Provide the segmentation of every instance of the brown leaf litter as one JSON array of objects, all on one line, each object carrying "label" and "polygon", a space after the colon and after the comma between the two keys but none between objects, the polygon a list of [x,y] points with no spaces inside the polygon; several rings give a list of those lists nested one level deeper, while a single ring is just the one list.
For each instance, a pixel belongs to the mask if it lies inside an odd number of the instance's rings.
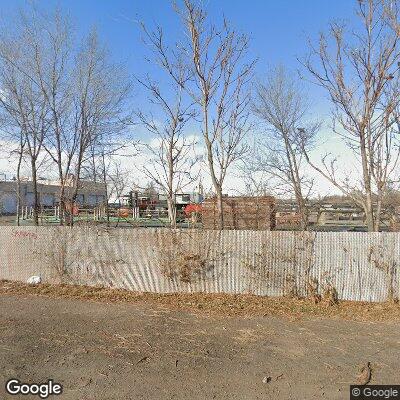
[{"label": "brown leaf litter", "polygon": [[400,320],[400,304],[393,302],[371,303],[372,302],[340,301],[336,304],[329,302],[321,302],[315,303],[314,299],[258,296],[249,294],[193,293],[170,293],[166,294],[143,292],[137,292],[121,289],[60,284],[62,285],[45,284],[31,285],[19,282],[4,281],[0,282],[0,295],[34,295],[55,298],[64,298],[106,302],[147,303],[175,309],[225,316],[280,316],[294,319],[301,318],[337,318],[361,321],[387,321]]}]

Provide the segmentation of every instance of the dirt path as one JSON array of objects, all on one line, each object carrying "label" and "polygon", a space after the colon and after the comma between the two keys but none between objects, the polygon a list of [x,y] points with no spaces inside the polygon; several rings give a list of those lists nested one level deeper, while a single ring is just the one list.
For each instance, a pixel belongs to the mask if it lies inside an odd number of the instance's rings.
[{"label": "dirt path", "polygon": [[4,382],[13,376],[24,381],[46,381],[49,377],[64,384],[64,393],[61,399],[254,399],[348,399],[348,386],[354,382],[360,364],[370,361],[373,369],[372,383],[399,383],[400,357],[400,323],[370,323],[322,319],[293,321],[275,317],[234,317],[206,316],[149,304],[110,304],[77,300],[15,295],[0,295],[0,399],[17,398],[4,394]]}]

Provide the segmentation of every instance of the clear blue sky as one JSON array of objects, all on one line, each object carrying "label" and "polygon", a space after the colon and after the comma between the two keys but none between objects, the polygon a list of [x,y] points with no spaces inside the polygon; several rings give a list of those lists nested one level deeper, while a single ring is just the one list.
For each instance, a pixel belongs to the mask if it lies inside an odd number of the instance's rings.
[{"label": "clear blue sky", "polygon": [[[238,29],[248,34],[251,39],[251,55],[259,59],[256,72],[260,79],[270,66],[281,63],[294,71],[300,67],[296,59],[307,54],[307,38],[316,39],[319,32],[326,29],[329,21],[336,20],[346,21],[351,27],[355,22],[354,9],[357,4],[355,0],[203,0],[211,18],[217,22],[224,15]],[[79,36],[88,32],[95,25],[101,38],[106,44],[115,60],[126,62],[130,73],[142,76],[149,72],[158,81],[157,68],[149,70],[149,65],[144,59],[148,51],[141,41],[139,27],[136,21],[141,20],[150,25],[158,23],[163,26],[172,43],[182,32],[170,0],[36,0],[37,7],[47,12],[58,6],[70,16],[77,30]],[[328,120],[329,106],[324,93],[316,87],[309,84],[307,88],[313,104],[313,117]],[[320,152],[331,151],[338,153],[344,153],[345,148],[338,138],[333,135],[326,124],[320,136],[321,140]],[[0,17],[2,21],[11,22],[18,8],[27,6],[27,0],[0,0]],[[143,107],[144,94],[138,88],[134,98],[135,106]],[[136,131],[136,135],[142,138],[145,133]]]},{"label": "clear blue sky", "polygon": [[[354,15],[355,0],[209,0],[203,0],[212,18],[219,21],[224,14],[233,25],[251,37],[251,53],[260,59],[256,70],[260,77],[270,64],[284,63],[288,68],[295,69],[299,67],[295,57],[304,55],[307,49],[306,42],[308,37],[315,38],[319,31],[325,28],[330,20],[337,19],[351,21]],[[127,62],[130,72],[141,75],[145,73],[148,66],[143,60],[146,49],[141,45],[139,27],[135,21],[142,20],[149,24],[161,23],[171,38],[179,34],[179,25],[170,0],[36,0],[36,4],[44,10],[59,6],[69,13],[79,32],[84,34],[93,26],[97,27],[99,33],[117,60]],[[0,18],[10,18],[17,9],[26,5],[26,0],[0,0]],[[323,102],[318,91],[310,87],[310,94],[317,106]]]}]

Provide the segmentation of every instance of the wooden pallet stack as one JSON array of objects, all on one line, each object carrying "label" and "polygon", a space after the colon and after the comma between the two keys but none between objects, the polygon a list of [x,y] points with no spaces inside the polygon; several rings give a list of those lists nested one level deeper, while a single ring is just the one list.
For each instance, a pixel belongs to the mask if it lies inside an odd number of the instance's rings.
[{"label": "wooden pallet stack", "polygon": [[[272,230],[275,226],[275,198],[271,196],[247,197],[242,196],[240,197],[223,197],[223,204],[224,229],[243,230]],[[203,202],[202,209],[202,221],[204,229],[219,229],[219,222],[218,207],[216,197],[207,199]]]}]

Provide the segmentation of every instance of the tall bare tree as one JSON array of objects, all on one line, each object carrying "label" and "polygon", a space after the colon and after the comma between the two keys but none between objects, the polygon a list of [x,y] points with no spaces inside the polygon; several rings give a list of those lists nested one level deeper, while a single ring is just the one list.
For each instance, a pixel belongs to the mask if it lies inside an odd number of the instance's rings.
[{"label": "tall bare tree", "polygon": [[308,151],[304,151],[305,156],[310,165],[342,192],[349,197],[364,210],[369,231],[379,231],[382,203],[389,184],[394,180],[399,157],[398,144],[398,120],[397,113],[400,97],[399,84],[400,47],[399,2],[390,0],[359,0],[357,4],[357,14],[362,28],[351,32],[348,36],[345,27],[333,22],[327,34],[321,34],[317,46],[310,45],[310,54],[302,63],[311,75],[314,82],[326,91],[333,106],[333,130],[343,138],[345,143],[355,156],[360,165],[361,175],[359,183],[353,176],[340,179],[336,160],[328,156],[323,158],[321,167],[311,160]]},{"label": "tall bare tree", "polygon": [[259,171],[265,171],[277,184],[278,190],[295,198],[298,212],[301,218],[301,228],[306,229],[308,225],[308,215],[306,203],[312,188],[313,180],[304,172],[303,149],[309,150],[314,145],[314,138],[319,126],[318,122],[313,124],[308,121],[309,105],[306,97],[293,77],[284,67],[280,66],[275,68],[268,74],[265,82],[256,84],[253,105],[253,112],[263,123],[264,130],[255,147],[255,151],[252,155],[253,161],[248,163]]},{"label": "tall bare tree", "polygon": [[15,119],[13,114],[10,115],[10,113],[2,107],[0,107],[0,123],[3,128],[0,136],[0,140],[2,140],[2,149],[0,146],[0,154],[4,149],[4,154],[7,154],[12,161],[16,160],[17,165],[15,173],[15,177],[16,185],[15,189],[16,203],[16,225],[19,226],[20,224],[21,209],[22,205],[21,200],[21,173],[23,166],[26,162],[25,135],[24,135]]},{"label": "tall bare tree", "polygon": [[152,81],[148,76],[146,80],[138,79],[138,81],[149,93],[151,103],[157,107],[161,121],[156,120],[153,114],[149,114],[139,110],[136,114],[143,125],[154,139],[142,144],[149,157],[149,161],[142,166],[142,172],[162,190],[167,200],[169,222],[171,227],[176,227],[176,194],[195,181],[199,171],[195,172],[194,168],[199,161],[194,152],[196,138],[185,135],[185,129],[187,125],[195,116],[192,104],[185,99],[184,86],[185,72],[182,68],[180,72],[176,72],[177,82],[173,81],[170,87],[172,94],[168,96],[163,92],[158,83]]},{"label": "tall bare tree", "polygon": [[17,154],[16,182],[16,225],[20,227],[21,211],[21,172],[22,164],[24,160],[25,144],[25,140],[24,135],[21,134],[19,140],[18,146],[12,153]]},{"label": "tall bare tree", "polygon": [[205,148],[208,168],[216,195],[219,215],[219,225],[222,230],[224,225],[223,212],[223,190],[225,179],[231,166],[245,155],[248,150],[245,138],[249,130],[248,107],[250,99],[246,86],[251,77],[255,61],[248,58],[249,39],[244,34],[238,34],[225,19],[222,26],[218,27],[210,22],[206,12],[198,3],[190,0],[183,0],[183,8],[176,8],[181,20],[187,37],[171,49],[166,45],[162,28],[158,27],[155,32],[149,32],[145,30],[147,37],[158,53],[158,62],[179,84],[179,78],[176,73],[183,66],[187,72],[184,88],[197,106],[201,114],[201,131]]},{"label": "tall bare tree", "polygon": [[34,34],[36,30],[36,25],[27,23],[23,14],[17,24],[15,32],[2,32],[0,39],[0,84],[2,88],[2,93],[0,97],[0,105],[3,111],[9,115],[13,132],[15,132],[14,142],[23,141],[26,154],[30,168],[32,178],[33,202],[33,216],[34,224],[38,226],[39,220],[38,169],[40,165],[40,157],[43,150],[44,140],[49,128],[49,110],[32,71],[34,70],[36,57],[39,50],[34,39]]},{"label": "tall bare tree", "polygon": [[15,132],[22,132],[24,136],[24,144],[32,166],[32,177],[35,195],[35,220],[37,224],[37,211],[39,202],[36,185],[39,154],[45,152],[55,164],[60,185],[61,218],[64,213],[66,200],[74,202],[80,187],[80,176],[83,166],[98,146],[98,154],[104,153],[106,147],[112,147],[125,126],[125,106],[130,90],[130,82],[122,65],[111,62],[108,52],[99,42],[96,32],[93,29],[81,45],[74,38],[74,33],[68,19],[57,10],[53,13],[44,14],[32,6],[27,13],[21,12],[17,27],[1,34],[0,47],[1,74],[3,91],[3,95],[0,100],[3,109],[13,116],[19,128]]},{"label": "tall bare tree", "polygon": [[60,221],[62,225],[65,211],[66,195],[66,187],[69,183],[69,176],[76,150],[76,136],[71,127],[72,92],[73,50],[73,30],[68,18],[62,16],[60,10],[47,14],[43,14],[34,8],[30,17],[25,17],[25,23],[36,27],[30,34],[37,50],[35,56],[33,68],[31,72],[33,79],[38,86],[49,110],[49,129],[46,135],[43,146],[51,160],[55,163],[60,187],[59,195],[60,215]]},{"label": "tall bare tree", "polygon": [[107,51],[99,44],[96,32],[92,32],[89,36],[75,60],[75,67],[73,73],[72,111],[71,126],[74,153],[73,160],[73,172],[74,178],[72,196],[72,201],[75,202],[80,186],[80,178],[83,166],[91,159],[94,153],[101,157],[105,154],[109,154],[116,149],[122,146],[122,134],[127,125],[127,112],[126,104],[130,92],[131,84],[124,72],[123,66],[110,62]]},{"label": "tall bare tree", "polygon": [[[108,52],[99,42],[96,30],[91,31],[78,52],[78,45],[72,42],[72,33],[67,21],[56,15],[54,25],[49,31],[49,48],[46,67],[37,62],[37,73],[39,77],[40,86],[51,110],[51,130],[46,139],[46,149],[57,166],[60,183],[60,203],[64,211],[63,205],[65,201],[65,187],[72,184],[69,176],[73,176],[72,183],[73,189],[69,191],[68,201],[75,202],[80,186],[80,177],[82,169],[87,162],[96,155],[100,158],[111,151],[123,129],[126,125],[124,120],[125,112],[124,106],[130,92],[130,81],[124,73],[122,66],[110,62]],[[75,44],[75,52],[70,48]]]}]

